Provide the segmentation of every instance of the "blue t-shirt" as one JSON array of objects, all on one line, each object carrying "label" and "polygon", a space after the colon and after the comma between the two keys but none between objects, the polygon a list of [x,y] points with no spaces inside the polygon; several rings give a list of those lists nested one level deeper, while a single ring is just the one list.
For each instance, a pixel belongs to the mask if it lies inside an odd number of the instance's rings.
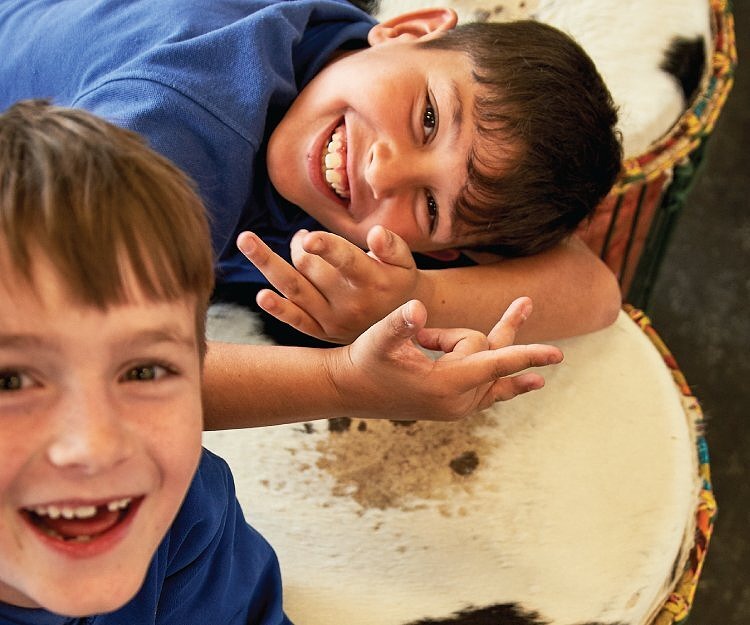
[{"label": "blue t-shirt", "polygon": [[115,612],[84,618],[63,617],[41,609],[20,608],[0,602],[0,625],[292,625],[283,612],[281,582],[278,562],[275,554],[265,539],[245,522],[242,511],[236,499],[233,480],[229,468],[221,458],[204,449],[200,464],[180,511],[154,556],[141,589],[130,602]]},{"label": "blue t-shirt", "polygon": [[321,229],[320,225],[295,206],[281,199],[269,183],[265,165],[265,141],[302,87],[320,70],[336,49],[366,46],[366,34],[374,23],[371,17],[343,0],[0,0],[0,111],[22,98],[51,98],[56,104],[84,108],[145,136],[152,147],[169,158],[194,179],[211,214],[213,245],[219,259],[218,282],[265,282],[263,276],[234,248],[238,232],[251,228],[284,257],[289,259],[289,241],[298,228]]}]

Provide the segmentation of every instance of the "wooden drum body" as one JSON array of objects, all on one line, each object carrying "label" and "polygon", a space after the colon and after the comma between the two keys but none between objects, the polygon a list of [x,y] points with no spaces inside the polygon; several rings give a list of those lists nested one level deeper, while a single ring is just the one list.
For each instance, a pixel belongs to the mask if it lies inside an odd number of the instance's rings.
[{"label": "wooden drum body", "polygon": [[[559,343],[566,361],[546,373],[547,387],[493,407],[468,421],[457,423],[367,421],[343,419],[247,430],[206,433],[205,445],[225,458],[232,467],[246,518],[274,545],[281,561],[287,614],[299,625],[557,624],[561,625],[670,623],[687,613],[714,512],[699,407],[680,378],[667,364],[669,356],[642,315],[632,310],[646,332],[623,311],[612,328]],[[228,311],[214,309],[209,329],[215,338],[227,337],[215,321]],[[251,335],[234,340],[255,341]]]}]

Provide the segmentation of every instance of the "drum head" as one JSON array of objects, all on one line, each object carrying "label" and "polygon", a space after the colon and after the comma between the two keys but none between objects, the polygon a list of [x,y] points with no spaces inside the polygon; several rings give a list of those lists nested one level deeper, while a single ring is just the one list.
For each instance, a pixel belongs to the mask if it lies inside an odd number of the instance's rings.
[{"label": "drum head", "polygon": [[[546,388],[497,405],[473,418],[457,423],[369,421],[345,418],[249,430],[205,433],[205,445],[230,462],[247,521],[267,537],[279,555],[284,583],[285,609],[293,621],[309,625],[428,625],[434,623],[647,623],[663,604],[683,570],[693,541],[696,505],[701,486],[695,444],[696,433],[671,374],[654,345],[624,311],[614,325],[600,332],[559,342],[566,356],[563,364],[545,372]],[[208,324],[216,338],[216,323]],[[255,341],[249,334],[237,340]]]}]

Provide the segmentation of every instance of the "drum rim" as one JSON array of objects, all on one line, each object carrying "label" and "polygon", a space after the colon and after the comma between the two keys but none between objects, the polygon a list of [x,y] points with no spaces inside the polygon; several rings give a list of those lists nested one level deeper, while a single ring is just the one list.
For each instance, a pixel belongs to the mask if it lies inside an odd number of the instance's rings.
[{"label": "drum rim", "polygon": [[672,353],[662,340],[654,328],[649,317],[641,310],[626,303],[622,308],[646,335],[662,357],[671,374],[682,399],[686,417],[695,430],[696,436],[696,450],[701,487],[695,513],[695,538],[683,571],[664,604],[658,610],[650,625],[676,625],[685,621],[691,609],[699,579],[702,572],[709,543],[713,532],[717,510],[710,474],[710,462],[707,443],[705,437],[705,421],[699,402],[692,392]]},{"label": "drum rim", "polygon": [[710,0],[710,14],[712,37],[712,54],[702,81],[702,88],[694,97],[690,105],[665,135],[654,142],[649,150],[639,155],[625,160],[617,180],[610,193],[623,194],[633,182],[650,182],[671,171],[676,164],[684,160],[695,151],[712,131],[719,114],[733,86],[737,57],[733,14],[731,10],[730,0]]}]

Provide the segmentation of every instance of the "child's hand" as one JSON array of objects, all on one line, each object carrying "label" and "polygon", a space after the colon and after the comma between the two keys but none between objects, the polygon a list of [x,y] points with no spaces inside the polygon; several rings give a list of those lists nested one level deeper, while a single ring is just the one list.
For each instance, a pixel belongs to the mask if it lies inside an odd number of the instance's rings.
[{"label": "child's hand", "polygon": [[[345,406],[351,405],[353,414],[404,420],[418,419],[441,420],[459,419],[490,406],[497,401],[510,399],[521,393],[541,388],[545,383],[541,375],[531,372],[517,373],[529,367],[560,363],[563,355],[558,348],[547,345],[513,345],[516,333],[531,311],[531,299],[520,298],[514,301],[488,336],[476,331],[464,329],[425,329],[426,309],[419,301],[413,300],[403,305],[371,328],[348,347],[327,351],[330,355],[328,375],[337,387]],[[417,343],[427,349],[446,353],[434,360],[417,347]],[[372,414],[362,414],[362,406],[372,406]]]},{"label": "child's hand", "polygon": [[401,238],[377,225],[368,234],[368,245],[371,251],[367,253],[345,239],[331,233],[299,231],[292,240],[291,248],[293,267],[274,253],[254,234],[245,231],[238,238],[238,247],[282,295],[267,288],[257,294],[257,303],[265,311],[298,330],[324,340],[347,344],[396,307],[415,296],[420,275],[408,246]]}]

